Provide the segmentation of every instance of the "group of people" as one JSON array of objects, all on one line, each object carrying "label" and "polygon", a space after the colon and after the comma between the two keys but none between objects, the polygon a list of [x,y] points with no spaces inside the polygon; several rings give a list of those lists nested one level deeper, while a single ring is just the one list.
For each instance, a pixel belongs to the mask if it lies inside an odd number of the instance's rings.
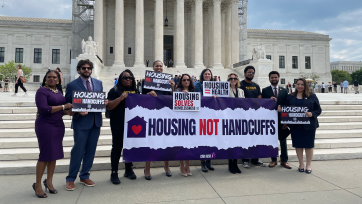
[{"label": "group of people", "polygon": [[[96,186],[90,178],[90,170],[92,166],[102,123],[102,114],[91,112],[72,112],[72,91],[92,91],[103,92],[102,82],[92,77],[93,63],[88,60],[80,60],[77,66],[77,71],[80,77],[67,84],[65,98],[56,86],[60,83],[60,74],[53,70],[48,71],[43,80],[42,87],[36,92],[36,103],[38,110],[38,116],[35,123],[35,129],[39,144],[40,153],[36,168],[36,183],[32,184],[36,195],[40,198],[45,198],[49,196],[42,190],[42,175],[47,167],[47,178],[43,182],[44,186],[52,195],[58,192],[52,184],[56,160],[64,158],[62,143],[65,130],[62,115],[71,115],[74,140],[74,145],[71,151],[69,171],[66,181],[65,189],[72,192],[75,188],[74,183],[79,173],[80,182],[86,186]],[[309,92],[308,83],[302,78],[297,80],[295,91],[289,95],[287,90],[278,85],[280,75],[275,70],[269,73],[270,86],[261,90],[258,84],[253,81],[256,69],[252,66],[247,66],[244,71],[244,78],[241,82],[237,73],[229,74],[227,79],[230,83],[230,98],[263,98],[274,99],[279,106],[278,111],[281,105],[296,105],[308,107],[309,111],[305,113],[310,119],[310,124],[302,125],[283,125],[279,123],[279,132],[290,128],[293,146],[296,150],[299,161],[298,172],[312,173],[311,167],[316,129],[319,127],[317,118],[322,112],[317,96]],[[175,80],[169,80],[173,92],[148,89],[144,88],[140,91],[137,87],[134,75],[130,70],[126,69],[119,75],[117,84],[109,91],[105,103],[106,109],[110,111],[110,126],[112,134],[111,167],[110,181],[114,184],[121,184],[118,174],[119,162],[123,148],[124,128],[125,102],[129,94],[146,94],[156,97],[160,95],[170,95],[174,92],[199,92],[203,95],[203,81],[214,81],[211,69],[205,69],[201,72],[198,83],[194,84],[191,76],[187,73],[182,74],[176,85]],[[288,169],[292,168],[288,163],[287,143],[285,139],[280,142],[281,148],[280,165]],[[267,166],[257,158],[242,158],[242,164],[244,168],[248,168],[252,165]],[[189,161],[180,161],[180,172],[183,177],[192,176],[189,165]],[[133,163],[125,163],[124,177],[131,179],[137,178],[132,168]],[[236,159],[229,159],[228,169],[232,174],[241,173]],[[202,171],[206,172],[215,170],[210,160],[201,160]],[[151,162],[145,162],[144,176],[145,180],[151,180]],[[163,72],[163,63],[158,60],[153,63],[153,71],[158,72]],[[167,177],[173,176],[168,161],[164,161],[164,170]],[[278,163],[276,157],[269,163],[269,167],[275,167]],[[307,156],[307,161],[304,165],[303,156],[304,148]]]}]

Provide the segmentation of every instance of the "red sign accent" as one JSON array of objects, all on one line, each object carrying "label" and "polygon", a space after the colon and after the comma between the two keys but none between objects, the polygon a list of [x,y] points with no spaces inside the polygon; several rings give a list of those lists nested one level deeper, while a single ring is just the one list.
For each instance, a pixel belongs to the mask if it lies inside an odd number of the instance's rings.
[{"label": "red sign accent", "polygon": [[284,117],[288,117],[288,113],[281,113],[281,116]]},{"label": "red sign accent", "polygon": [[132,128],[132,130],[136,135],[140,133],[142,129],[142,126],[141,125],[135,126],[137,125],[133,125]]},{"label": "red sign accent", "polygon": [[210,94],[211,92],[211,90],[209,89],[205,89],[205,94]]}]

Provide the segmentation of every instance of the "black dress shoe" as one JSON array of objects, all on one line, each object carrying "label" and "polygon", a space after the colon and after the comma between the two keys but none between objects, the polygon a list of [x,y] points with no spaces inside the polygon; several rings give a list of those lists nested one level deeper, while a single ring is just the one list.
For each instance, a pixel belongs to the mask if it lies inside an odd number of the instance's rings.
[{"label": "black dress shoe", "polygon": [[202,171],[206,173],[207,171],[208,173],[208,169],[206,167],[206,162],[205,161],[201,161],[201,163]]},{"label": "black dress shoe", "polygon": [[172,172],[171,171],[168,173],[165,168],[164,166],[165,172],[167,177],[171,177],[172,176]]},{"label": "black dress shoe", "polygon": [[228,165],[230,173],[235,174],[236,174],[236,173],[233,162],[232,163],[232,159],[229,159],[229,164]]},{"label": "black dress shoe", "polygon": [[126,169],[124,175],[124,177],[128,178],[132,180],[135,180],[137,177],[134,172],[132,168],[128,169]]},{"label": "black dress shoe", "polygon": [[118,176],[118,173],[111,173],[110,180],[113,184],[117,185],[121,183],[121,182]]},{"label": "black dress shoe", "polygon": [[304,168],[302,169],[298,168],[299,173],[300,172],[304,172]]},{"label": "black dress shoe", "polygon": [[237,161],[237,159],[234,159],[233,161],[233,165],[236,173],[242,173],[238,166]]},{"label": "black dress shoe", "polygon": [[306,170],[307,175],[308,174],[311,174],[312,172],[312,170]]},{"label": "black dress shoe", "polygon": [[151,180],[153,178],[150,176],[146,176],[145,173],[145,169],[144,171],[145,179],[147,180]]},{"label": "black dress shoe", "polygon": [[211,160],[206,160],[206,164],[205,162],[207,168],[212,171],[214,171],[214,168],[211,164]]}]

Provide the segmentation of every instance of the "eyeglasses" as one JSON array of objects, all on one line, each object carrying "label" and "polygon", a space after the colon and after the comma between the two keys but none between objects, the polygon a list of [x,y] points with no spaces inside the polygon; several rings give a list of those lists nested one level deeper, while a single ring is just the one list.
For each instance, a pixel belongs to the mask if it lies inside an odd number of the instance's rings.
[{"label": "eyeglasses", "polygon": [[234,81],[239,80],[236,78],[229,78],[229,81],[235,80]]},{"label": "eyeglasses", "polygon": [[131,76],[123,76],[122,79],[125,80],[133,80],[135,78]]},{"label": "eyeglasses", "polygon": [[184,79],[181,81],[185,82],[186,81],[190,81],[190,79]]},{"label": "eyeglasses", "polygon": [[254,72],[247,72],[247,74],[255,75],[254,74],[256,73]]},{"label": "eyeglasses", "polygon": [[87,69],[91,71],[93,69],[90,67],[82,67],[82,70],[85,71]]}]

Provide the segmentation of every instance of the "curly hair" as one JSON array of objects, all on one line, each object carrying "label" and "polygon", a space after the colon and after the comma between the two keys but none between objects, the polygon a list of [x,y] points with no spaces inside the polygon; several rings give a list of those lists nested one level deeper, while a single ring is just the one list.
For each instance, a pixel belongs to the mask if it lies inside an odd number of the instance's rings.
[{"label": "curly hair", "polygon": [[80,60],[77,65],[77,71],[79,71],[83,65],[88,64],[92,70],[94,68],[93,63],[88,59],[84,60]]},{"label": "curly hair", "polygon": [[190,85],[188,87],[188,91],[190,92],[194,92],[195,90],[195,89],[192,79],[189,74],[182,74],[181,78],[178,82],[178,83],[177,87],[181,89],[181,91],[182,91],[184,87],[183,86],[182,81],[184,77],[184,76],[188,76],[190,80]]}]

